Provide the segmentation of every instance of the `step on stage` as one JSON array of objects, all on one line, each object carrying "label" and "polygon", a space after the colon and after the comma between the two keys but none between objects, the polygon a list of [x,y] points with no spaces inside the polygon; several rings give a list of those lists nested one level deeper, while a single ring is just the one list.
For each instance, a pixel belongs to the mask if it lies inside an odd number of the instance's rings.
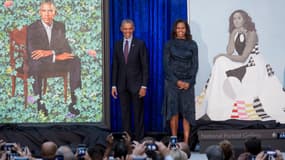
[{"label": "step on stage", "polygon": [[236,152],[242,152],[244,149],[244,143],[247,138],[255,137],[261,139],[263,149],[267,149],[269,148],[274,149],[278,149],[283,152],[285,152],[285,125],[277,123],[274,121],[268,121],[264,122],[258,121],[250,121],[230,120],[221,122],[213,121],[207,121],[201,120],[203,121],[198,121],[198,128],[197,132],[200,149],[200,153],[204,153],[206,148],[211,145],[216,145],[223,140],[229,140],[233,145]]},{"label": "step on stage", "polygon": [[285,129],[242,129],[240,130],[202,130],[198,131],[198,136],[200,147],[200,152],[204,152],[205,150],[208,146],[217,144],[221,141],[224,140],[228,140],[233,144],[234,148],[239,149],[243,149],[244,147],[244,142],[247,138],[254,137],[261,139],[263,148],[267,148],[278,149],[282,151],[283,153],[285,150],[285,139],[279,138],[280,135],[285,133]]}]

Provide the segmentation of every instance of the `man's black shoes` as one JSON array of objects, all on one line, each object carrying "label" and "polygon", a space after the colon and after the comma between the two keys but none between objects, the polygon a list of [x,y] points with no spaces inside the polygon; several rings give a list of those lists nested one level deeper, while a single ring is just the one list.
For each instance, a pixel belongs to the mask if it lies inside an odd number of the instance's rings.
[{"label": "man's black shoes", "polygon": [[38,102],[38,112],[41,112],[45,115],[43,116],[48,116],[48,112],[45,106],[45,104],[40,104],[42,103]]},{"label": "man's black shoes", "polygon": [[76,109],[73,107],[76,103],[71,102],[73,103],[69,104],[68,109],[69,107],[69,112],[75,115],[79,115],[80,113],[81,112],[77,109]]}]

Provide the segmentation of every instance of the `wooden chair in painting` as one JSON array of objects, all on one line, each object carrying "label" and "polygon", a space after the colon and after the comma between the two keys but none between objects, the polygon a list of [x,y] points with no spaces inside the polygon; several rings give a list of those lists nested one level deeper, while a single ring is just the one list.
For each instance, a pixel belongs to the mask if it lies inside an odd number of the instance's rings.
[{"label": "wooden chair in painting", "polygon": [[[23,80],[24,92],[24,100],[25,106],[27,105],[28,95],[28,82],[29,74],[28,55],[26,49],[26,42],[27,26],[25,26],[21,28],[23,29],[15,29],[9,32],[10,44],[10,49],[9,53],[10,57],[10,64],[12,71],[16,71],[16,75],[11,75],[12,83],[12,96],[16,95],[15,94],[16,82],[16,78],[20,78]],[[41,75],[43,78],[43,94],[45,94],[47,89],[47,78],[56,77],[62,77],[64,81],[64,98],[66,103],[67,97],[67,90],[68,76],[68,72],[47,72],[49,73],[44,73]],[[16,62],[18,61],[22,62],[22,63],[21,67],[16,68]]]}]

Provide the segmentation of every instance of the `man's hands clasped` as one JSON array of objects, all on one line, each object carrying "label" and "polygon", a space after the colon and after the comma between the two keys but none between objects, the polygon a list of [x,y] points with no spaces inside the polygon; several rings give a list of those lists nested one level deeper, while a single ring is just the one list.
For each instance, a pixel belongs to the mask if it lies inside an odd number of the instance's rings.
[{"label": "man's hands clasped", "polygon": [[[52,55],[52,51],[50,50],[35,50],[34,52],[33,50],[31,57],[33,58],[31,59],[37,60],[41,58],[47,57]],[[74,57],[74,55],[70,53],[64,52],[61,54],[56,55],[56,60],[59,61],[71,59],[75,58]]]}]

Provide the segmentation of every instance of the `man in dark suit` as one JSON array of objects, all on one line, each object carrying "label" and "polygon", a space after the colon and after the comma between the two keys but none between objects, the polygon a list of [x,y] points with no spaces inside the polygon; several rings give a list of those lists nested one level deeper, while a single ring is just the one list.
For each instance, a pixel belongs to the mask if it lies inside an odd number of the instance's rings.
[{"label": "man in dark suit", "polygon": [[122,113],[122,121],[124,130],[131,134],[131,115],[130,111],[131,103],[132,102],[134,114],[134,121],[135,131],[134,138],[137,140],[141,140],[144,135],[144,117],[143,98],[146,94],[146,89],[148,81],[148,57],[147,50],[145,44],[142,40],[137,39],[133,37],[134,28],[134,24],[132,20],[127,19],[122,21],[120,30],[123,34],[124,38],[116,43],[114,48],[112,70],[112,95],[116,100],[118,95],[120,98],[120,102]]},{"label": "man in dark suit", "polygon": [[29,55],[29,72],[35,80],[33,86],[34,94],[40,97],[37,102],[38,106],[38,110],[43,112],[47,116],[47,111],[44,104],[40,103],[42,96],[42,82],[41,73],[57,71],[68,71],[70,76],[70,80],[71,96],[72,102],[69,106],[69,111],[73,114],[78,115],[80,111],[72,107],[76,104],[76,97],[74,94],[74,90],[81,87],[81,64],[80,59],[71,53],[71,49],[65,36],[65,27],[63,23],[55,21],[54,18],[56,14],[56,7],[52,1],[45,0],[41,3],[39,12],[41,19],[33,23],[28,27],[27,32],[27,52]]}]

